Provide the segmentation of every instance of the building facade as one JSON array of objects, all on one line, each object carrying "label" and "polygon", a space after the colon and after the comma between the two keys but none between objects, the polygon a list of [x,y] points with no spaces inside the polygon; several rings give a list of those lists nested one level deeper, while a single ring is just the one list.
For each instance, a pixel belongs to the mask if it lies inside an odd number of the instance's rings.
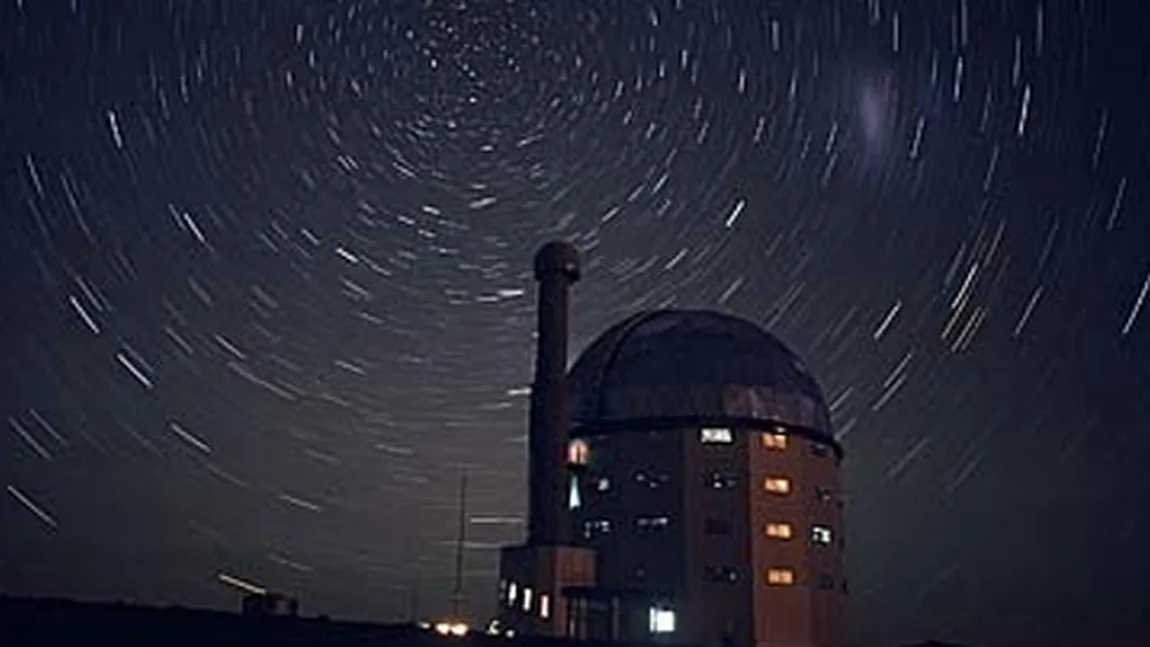
[{"label": "building facade", "polygon": [[[549,580],[528,579],[513,548],[504,551],[501,569],[501,622],[534,633],[593,639],[648,640],[676,644],[754,647],[837,647],[843,638],[847,592],[843,555],[845,544],[839,474],[842,450],[833,437],[822,391],[798,358],[778,340],[750,322],[716,312],[663,310],[637,314],[606,331],[582,353],[567,375],[565,496],[553,503],[569,526],[564,540],[579,566]],[[541,607],[540,582],[546,582],[546,609]]]}]

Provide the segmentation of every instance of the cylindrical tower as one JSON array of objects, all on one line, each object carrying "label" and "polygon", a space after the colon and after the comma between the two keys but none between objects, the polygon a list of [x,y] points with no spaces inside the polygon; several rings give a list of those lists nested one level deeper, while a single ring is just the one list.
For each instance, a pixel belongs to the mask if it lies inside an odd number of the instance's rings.
[{"label": "cylindrical tower", "polygon": [[570,243],[557,241],[548,243],[537,252],[534,261],[534,274],[538,285],[537,332],[535,372],[531,394],[529,420],[529,467],[528,484],[529,490],[528,545],[556,545],[565,543],[569,528],[563,512],[566,487],[564,467],[570,424],[570,402],[566,379],[570,299],[569,287],[580,279],[578,251]]}]

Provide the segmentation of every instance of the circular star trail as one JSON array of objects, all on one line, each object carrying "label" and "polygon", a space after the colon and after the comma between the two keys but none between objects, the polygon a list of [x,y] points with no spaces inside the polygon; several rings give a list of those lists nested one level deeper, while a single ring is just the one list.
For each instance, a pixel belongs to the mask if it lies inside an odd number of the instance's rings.
[{"label": "circular star trail", "polygon": [[1138,504],[1150,406],[1150,254],[1147,250],[1147,20],[1135,3],[1021,2],[486,1],[210,1],[126,2],[5,0],[0,9],[0,411],[6,430],[0,455],[0,587],[10,593],[234,608],[232,577],[300,595],[306,612],[383,621],[445,609],[451,586],[455,485],[462,469],[472,482],[466,604],[478,619],[493,610],[495,547],[522,535],[526,390],[533,348],[532,251],[546,239],[568,238],[585,254],[585,280],[575,288],[575,350],[636,309],[668,306],[721,308],[763,324],[804,355],[826,391],[846,454],[852,631],[861,645],[932,637],[1030,645],[1146,632],[1147,512]]}]

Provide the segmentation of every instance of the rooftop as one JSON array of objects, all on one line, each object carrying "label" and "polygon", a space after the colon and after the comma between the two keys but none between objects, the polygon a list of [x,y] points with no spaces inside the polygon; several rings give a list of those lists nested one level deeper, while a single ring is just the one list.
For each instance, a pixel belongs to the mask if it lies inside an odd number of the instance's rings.
[{"label": "rooftop", "polygon": [[698,310],[657,310],[639,313],[608,329],[583,352],[570,371],[574,428],[577,433],[655,419],[747,419],[806,427],[829,434],[829,418],[822,390],[798,356],[774,336],[749,321],[723,313]]}]

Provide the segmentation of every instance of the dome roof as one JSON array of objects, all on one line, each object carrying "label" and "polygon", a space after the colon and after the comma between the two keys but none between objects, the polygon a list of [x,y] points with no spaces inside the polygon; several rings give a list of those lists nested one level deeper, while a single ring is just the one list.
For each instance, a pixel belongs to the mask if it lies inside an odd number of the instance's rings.
[{"label": "dome roof", "polygon": [[577,434],[596,433],[619,427],[645,426],[657,421],[702,424],[770,423],[791,425],[830,435],[829,417],[822,391],[801,360],[779,340],[749,321],[713,311],[660,310],[639,313],[608,329],[583,352],[569,372],[573,430]]}]

